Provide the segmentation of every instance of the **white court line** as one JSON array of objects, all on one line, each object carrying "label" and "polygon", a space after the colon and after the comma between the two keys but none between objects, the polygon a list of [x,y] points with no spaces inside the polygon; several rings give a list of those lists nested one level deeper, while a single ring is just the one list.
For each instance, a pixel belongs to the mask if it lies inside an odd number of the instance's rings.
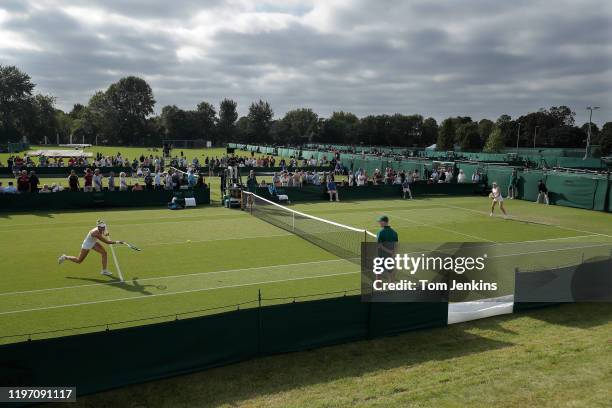
[{"label": "white court line", "polygon": [[[344,259],[335,259],[331,260],[326,260],[287,264],[264,266],[259,267],[235,269],[193,273],[176,275],[155,277],[138,279],[138,282],[143,282],[155,280],[171,279],[204,275],[213,275],[226,273],[250,271],[264,269],[273,269],[291,266],[298,266],[315,264],[337,262],[344,261]],[[24,294],[45,292],[79,288],[101,286],[119,285],[125,282],[113,281],[112,282],[77,285],[29,290],[24,291],[8,292],[0,293],[0,296],[6,296]]]},{"label": "white court line", "polygon": [[[592,235],[603,236],[610,238],[612,238],[612,235],[590,231],[582,230],[564,226],[553,224],[547,224],[543,223],[543,225],[553,227],[570,231],[578,232]],[[461,207],[457,206],[438,204],[433,203],[432,205],[442,207],[457,209],[476,213],[486,215],[488,215],[488,213],[484,211]],[[522,221],[521,219],[515,218],[513,219],[512,216],[509,216],[508,219],[517,221]],[[529,222],[528,220],[523,222]]]},{"label": "white court line", "polygon": [[458,231],[452,230],[437,226],[425,223],[423,223],[411,220],[407,218],[397,215],[394,216],[398,218],[415,224],[432,228],[435,228],[444,231],[465,236],[479,240],[482,240],[493,243],[498,243],[498,242],[482,237],[477,236],[464,233]]},{"label": "white court line", "polygon": [[228,288],[232,288],[250,286],[274,283],[278,283],[301,280],[314,279],[318,279],[328,277],[339,276],[359,273],[361,271],[355,271],[351,272],[332,274],[279,280],[266,281],[244,284],[222,286],[207,288],[195,289],[166,293],[155,294],[132,297],[94,301],[62,305],[44,307],[18,310],[4,312],[0,312],[0,315],[18,314],[20,313],[56,309],[81,306],[104,303],[108,303],[122,301],[146,299],[154,297],[175,295],[182,294],[214,290]]},{"label": "white court line", "polygon": [[[203,214],[198,215],[183,215],[179,216],[155,217],[156,220],[161,219],[187,219],[200,218],[210,218],[214,219],[225,218],[240,218],[242,217],[225,216],[217,214],[213,215]],[[45,226],[51,228],[59,228],[78,227],[83,225],[87,226],[91,223],[79,222],[81,223],[67,222],[61,222],[57,223],[43,224]],[[6,227],[27,226],[34,226],[38,224],[34,223],[26,223],[12,224],[5,225],[0,225],[0,232],[6,230],[2,229]],[[136,223],[127,221],[124,225],[133,225],[150,224],[146,222]],[[127,220],[106,220],[115,225]],[[232,214],[242,214],[242,212],[236,212]],[[44,229],[43,227],[33,229]],[[139,209],[143,211],[147,209]]]},{"label": "white court line", "polygon": [[596,245],[584,246],[565,248],[559,248],[546,250],[527,252],[529,253],[524,253],[506,254],[488,257],[491,258],[498,258],[515,256],[535,254],[543,253],[554,252],[569,250],[578,249],[595,248],[599,247],[610,246],[610,244],[600,244]]}]

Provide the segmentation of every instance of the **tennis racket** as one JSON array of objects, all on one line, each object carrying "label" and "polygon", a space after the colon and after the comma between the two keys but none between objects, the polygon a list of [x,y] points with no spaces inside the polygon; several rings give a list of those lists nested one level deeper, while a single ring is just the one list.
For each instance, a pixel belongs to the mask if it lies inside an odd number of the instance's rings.
[{"label": "tennis racket", "polygon": [[141,249],[134,245],[126,242],[124,242],[124,246],[125,245],[131,249],[137,251],[141,251]]}]

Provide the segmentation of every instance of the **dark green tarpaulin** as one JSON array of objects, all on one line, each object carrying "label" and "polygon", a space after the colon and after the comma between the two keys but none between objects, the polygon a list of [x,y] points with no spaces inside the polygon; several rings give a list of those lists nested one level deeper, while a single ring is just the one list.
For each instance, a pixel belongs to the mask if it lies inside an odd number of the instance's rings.
[{"label": "dark green tarpaulin", "polygon": [[210,189],[200,189],[173,191],[157,190],[134,192],[129,191],[123,192],[116,191],[112,192],[107,191],[99,192],[73,192],[67,191],[52,193],[0,194],[0,211],[52,210],[125,207],[164,206],[177,194],[186,197],[195,197],[197,205],[210,203]]},{"label": "dark green tarpaulin", "polygon": [[519,189],[519,197],[525,200],[531,201],[535,201],[537,199],[538,191],[538,186],[539,180],[546,180],[545,174],[540,170],[533,170],[525,172],[520,172],[518,191]]}]

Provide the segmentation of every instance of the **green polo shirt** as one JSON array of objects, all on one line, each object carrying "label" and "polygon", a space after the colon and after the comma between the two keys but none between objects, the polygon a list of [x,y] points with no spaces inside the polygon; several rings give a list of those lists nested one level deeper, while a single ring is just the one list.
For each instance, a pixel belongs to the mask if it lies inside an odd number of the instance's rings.
[{"label": "green polo shirt", "polygon": [[377,243],[392,242],[398,242],[398,235],[396,231],[389,226],[384,226],[377,234]]}]

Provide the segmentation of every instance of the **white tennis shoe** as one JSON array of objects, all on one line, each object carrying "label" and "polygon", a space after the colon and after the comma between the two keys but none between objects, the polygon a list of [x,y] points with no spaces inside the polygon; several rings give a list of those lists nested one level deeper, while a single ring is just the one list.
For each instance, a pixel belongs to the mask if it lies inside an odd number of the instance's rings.
[{"label": "white tennis shoe", "polygon": [[112,272],[111,272],[107,270],[103,270],[102,269],[101,274],[107,276],[112,276]]},{"label": "white tennis shoe", "polygon": [[64,254],[62,254],[58,259],[58,264],[62,264],[65,260],[66,259],[66,255]]}]

